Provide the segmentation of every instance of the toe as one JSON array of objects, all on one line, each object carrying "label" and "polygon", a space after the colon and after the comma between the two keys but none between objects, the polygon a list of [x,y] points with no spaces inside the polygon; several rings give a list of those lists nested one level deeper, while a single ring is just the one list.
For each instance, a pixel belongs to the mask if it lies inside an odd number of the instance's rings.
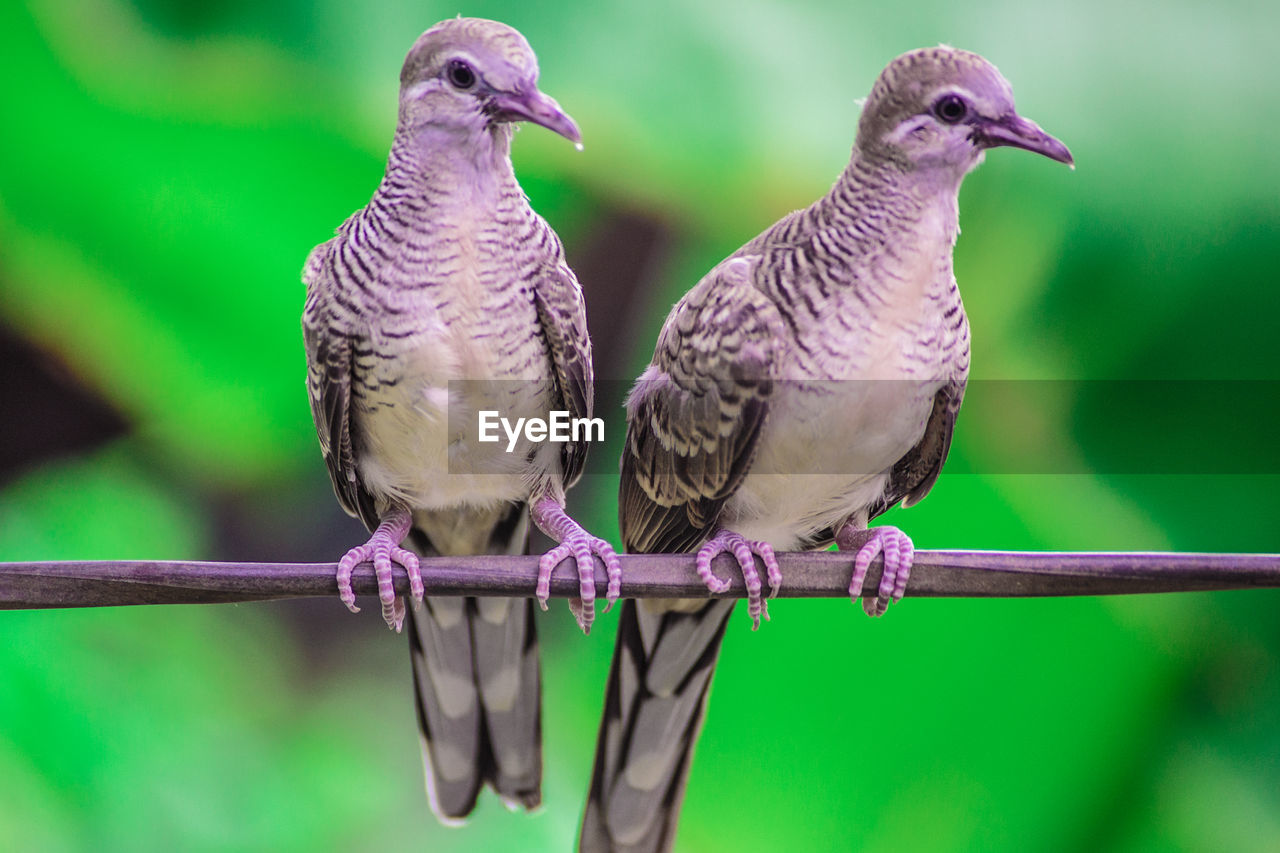
[{"label": "toe", "polygon": [[340,599],[353,614],[359,612],[359,608],[355,605],[356,597],[351,582],[355,566],[369,558],[369,550],[366,544],[347,551],[339,561],[336,578]]},{"label": "toe", "polygon": [[542,610],[547,611],[547,602],[550,596],[550,582],[554,568],[568,556],[572,553],[569,548],[562,544],[551,549],[540,558],[538,578],[536,584],[535,595]]},{"label": "toe", "polygon": [[865,544],[857,551],[854,562],[854,569],[849,588],[851,599],[855,601],[863,595],[865,580],[871,563],[876,555],[882,550],[878,540],[873,539]]},{"label": "toe", "polygon": [[695,560],[697,572],[706,587],[713,593],[722,593],[729,589],[730,583],[716,577],[711,568],[711,561],[723,551],[718,545],[709,545],[703,547],[698,553]]},{"label": "toe", "polygon": [[571,611],[579,627],[585,635],[589,635],[594,619],[594,606],[585,602],[580,598],[571,598],[568,602]]},{"label": "toe", "polygon": [[408,576],[410,587],[410,595],[419,602],[423,599],[425,590],[418,556],[412,552],[404,549],[397,549],[393,556],[405,569]]},{"label": "toe", "polygon": [[619,558],[610,544],[603,539],[593,539],[592,551],[599,556],[605,567],[607,580],[605,613],[610,608],[620,595],[620,588],[622,572]]},{"label": "toe", "polygon": [[590,547],[585,545],[575,556],[579,573],[579,605],[575,612],[575,616],[580,627],[585,634],[589,633],[595,614],[595,587],[594,560]]},{"label": "toe", "polygon": [[390,602],[384,603],[382,609],[383,618],[389,628],[397,633],[401,632],[405,616],[405,604],[403,598],[397,596]]},{"label": "toe", "polygon": [[780,589],[782,582],[782,575],[773,549],[768,543],[760,542],[758,552],[766,568],[766,574],[770,590],[769,597],[774,599]]},{"label": "toe", "polygon": [[622,570],[618,556],[610,548],[611,553],[604,558],[608,580],[605,611],[606,613],[620,597],[621,591]]}]

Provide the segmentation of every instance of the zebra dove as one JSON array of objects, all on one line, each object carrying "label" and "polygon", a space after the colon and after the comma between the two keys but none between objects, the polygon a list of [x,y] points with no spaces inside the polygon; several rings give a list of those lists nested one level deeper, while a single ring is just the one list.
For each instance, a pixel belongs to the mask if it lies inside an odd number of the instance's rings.
[{"label": "zebra dove", "polygon": [[[946,456],[969,369],[969,330],[952,271],[952,250],[958,231],[957,195],[962,179],[993,146],[1016,146],[1072,165],[1068,148],[1016,113],[1010,86],[990,63],[974,53],[943,47],[908,52],[892,61],[878,78],[863,108],[850,164],[823,198],[775,224],[709,272],[671,311],[660,334],[653,359],[627,399],[628,431],[623,453],[619,509],[623,540],[628,552],[696,552],[699,575],[713,593],[729,586],[710,569],[713,558],[727,551],[743,571],[754,627],[766,613],[757,556],[773,593],[783,581],[772,550],[809,550],[835,543],[854,554],[850,595],[857,600],[871,559],[882,552],[885,564],[878,592],[863,602],[868,614],[879,615],[904,592],[913,556],[912,540],[894,527],[866,528],[870,520],[900,502],[909,507],[930,491]],[[647,851],[669,849],[716,658],[733,600],[627,601],[621,619],[580,843],[582,851]]]},{"label": "zebra dove", "polygon": [[[552,568],[568,556],[577,561],[582,598],[572,605],[583,629],[589,629],[594,611],[593,555],[599,555],[611,572],[610,603],[617,593],[618,559],[606,542],[591,536],[564,512],[565,491],[581,475],[585,442],[533,442],[527,429],[516,442],[482,442],[473,426],[487,409],[510,418],[546,418],[552,410],[590,417],[594,381],[582,294],[555,233],[531,208],[514,175],[509,155],[514,122],[531,121],[578,143],[579,129],[551,98],[538,91],[536,58],[522,34],[498,22],[458,18],[432,26],[412,45],[401,71],[399,116],[384,178],[369,202],[312,252],[303,271],[308,293],[303,318],[312,411],[333,486],[344,509],[374,532],[370,539],[341,558],[337,579],[342,600],[355,612],[351,570],[364,559],[374,563],[384,618],[397,632],[407,620],[431,808],[446,822],[467,816],[486,781],[510,804],[533,809],[541,799],[540,680],[531,599],[424,598],[418,555],[517,554],[527,549],[527,504],[535,523],[561,544],[542,558],[537,592],[544,609]],[[391,579],[396,562],[408,572],[413,605],[408,612]]]}]

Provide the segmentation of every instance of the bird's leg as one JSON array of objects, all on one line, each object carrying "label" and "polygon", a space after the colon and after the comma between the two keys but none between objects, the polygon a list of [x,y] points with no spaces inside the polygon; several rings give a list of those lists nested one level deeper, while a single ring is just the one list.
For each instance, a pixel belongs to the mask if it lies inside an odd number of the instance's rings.
[{"label": "bird's leg", "polygon": [[753,631],[759,628],[761,616],[768,621],[769,615],[762,594],[761,580],[755,564],[755,556],[759,556],[765,567],[770,590],[769,598],[774,597],[780,587],[782,578],[772,547],[766,542],[748,540],[733,531],[722,528],[700,548],[696,556],[696,566],[699,576],[711,592],[718,593],[726,591],[730,586],[729,582],[716,578],[711,569],[711,561],[721,553],[733,554],[742,572],[748,595],[748,613],[753,622]]},{"label": "bird's leg", "polygon": [[[852,521],[844,525],[835,537],[840,551],[856,550],[853,573],[849,589],[851,599],[855,601],[862,595],[864,612],[871,616],[882,616],[891,602],[899,601],[905,592],[914,557],[914,546],[910,538],[896,527],[882,526],[871,529],[858,529]],[[873,559],[883,552],[883,571],[876,597],[869,599],[862,594],[867,571]]]},{"label": "bird's leg", "polygon": [[410,594],[420,601],[425,593],[417,555],[399,546],[412,526],[411,514],[406,507],[395,507],[382,516],[381,523],[367,542],[348,551],[338,563],[337,580],[341,600],[353,613],[360,611],[355,603],[356,597],[351,586],[351,577],[355,566],[364,561],[373,561],[377,580],[383,616],[389,627],[400,632],[405,616],[405,601],[395,594],[393,582],[393,563],[398,563],[406,569],[410,583]]},{"label": "bird's leg", "polygon": [[566,513],[562,503],[547,495],[533,503],[531,513],[533,520],[538,527],[560,544],[546,553],[540,558],[536,595],[542,609],[546,611],[552,572],[561,561],[572,555],[577,567],[580,586],[580,597],[569,599],[569,606],[584,634],[589,633],[594,617],[595,582],[593,554],[598,555],[605,565],[608,579],[605,613],[619,597],[622,572],[618,557],[611,545],[603,539],[592,536]]}]

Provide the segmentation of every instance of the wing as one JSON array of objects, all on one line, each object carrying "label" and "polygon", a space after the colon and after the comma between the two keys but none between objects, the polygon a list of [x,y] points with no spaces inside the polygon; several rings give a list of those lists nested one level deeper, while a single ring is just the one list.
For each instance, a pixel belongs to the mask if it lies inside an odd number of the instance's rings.
[{"label": "wing", "polygon": [[[570,418],[591,418],[593,410],[593,374],[591,345],[586,322],[585,305],[580,285],[571,270],[560,260],[555,266],[546,268],[535,280],[533,291],[540,327],[550,355],[560,409],[570,412]],[[565,442],[562,446],[561,457],[565,488],[572,486],[581,475],[587,451],[587,442]]]},{"label": "wing", "polygon": [[756,258],[736,257],[715,268],[676,305],[663,327],[651,366],[641,376],[628,399],[628,430],[622,458],[619,509],[623,543],[629,552],[668,553],[692,550],[712,529],[726,500],[737,490],[750,467],[773,389],[777,351],[783,344],[784,325],[774,304],[751,283]]},{"label": "wing", "polygon": [[965,380],[961,377],[945,385],[936,393],[933,406],[922,437],[918,443],[892,467],[884,496],[868,515],[873,518],[893,507],[900,501],[908,508],[923,499],[937,479],[949,451],[955,422],[965,389]]},{"label": "wing", "polygon": [[311,408],[321,448],[336,495],[345,511],[361,519],[371,531],[379,524],[374,499],[361,484],[355,462],[351,424],[351,381],[356,342],[334,319],[330,297],[335,287],[331,270],[323,261],[331,242],[314,249],[305,266],[303,278],[308,290],[302,325],[308,366],[307,384]]}]

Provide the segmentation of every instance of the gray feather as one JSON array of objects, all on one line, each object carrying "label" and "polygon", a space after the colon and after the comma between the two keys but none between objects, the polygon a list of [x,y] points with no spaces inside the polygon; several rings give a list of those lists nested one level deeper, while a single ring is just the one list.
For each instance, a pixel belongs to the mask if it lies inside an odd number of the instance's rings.
[{"label": "gray feather", "polygon": [[[540,327],[552,360],[560,409],[568,412],[572,419],[591,418],[593,413],[593,375],[591,345],[587,330],[585,311],[581,290],[572,272],[563,263],[546,271],[535,280],[534,296]],[[566,488],[573,485],[580,476],[586,455],[586,443],[581,441],[564,442],[561,453],[563,474]]]},{"label": "gray feather", "polygon": [[733,601],[709,601],[688,612],[649,606],[649,602],[628,601],[624,604],[598,741],[591,793],[586,808],[578,847],[585,853],[629,853],[669,849],[674,840],[678,807],[684,793],[694,745],[704,718],[711,676]]},{"label": "gray feather", "polygon": [[752,460],[757,440],[766,419],[775,377],[775,351],[783,333],[781,318],[770,300],[753,287],[751,264],[744,260],[717,267],[674,307],[659,339],[652,367],[640,378],[627,402],[628,429],[623,457],[619,512],[624,547],[635,552],[677,552],[691,549],[706,537],[726,499],[736,490]]}]

